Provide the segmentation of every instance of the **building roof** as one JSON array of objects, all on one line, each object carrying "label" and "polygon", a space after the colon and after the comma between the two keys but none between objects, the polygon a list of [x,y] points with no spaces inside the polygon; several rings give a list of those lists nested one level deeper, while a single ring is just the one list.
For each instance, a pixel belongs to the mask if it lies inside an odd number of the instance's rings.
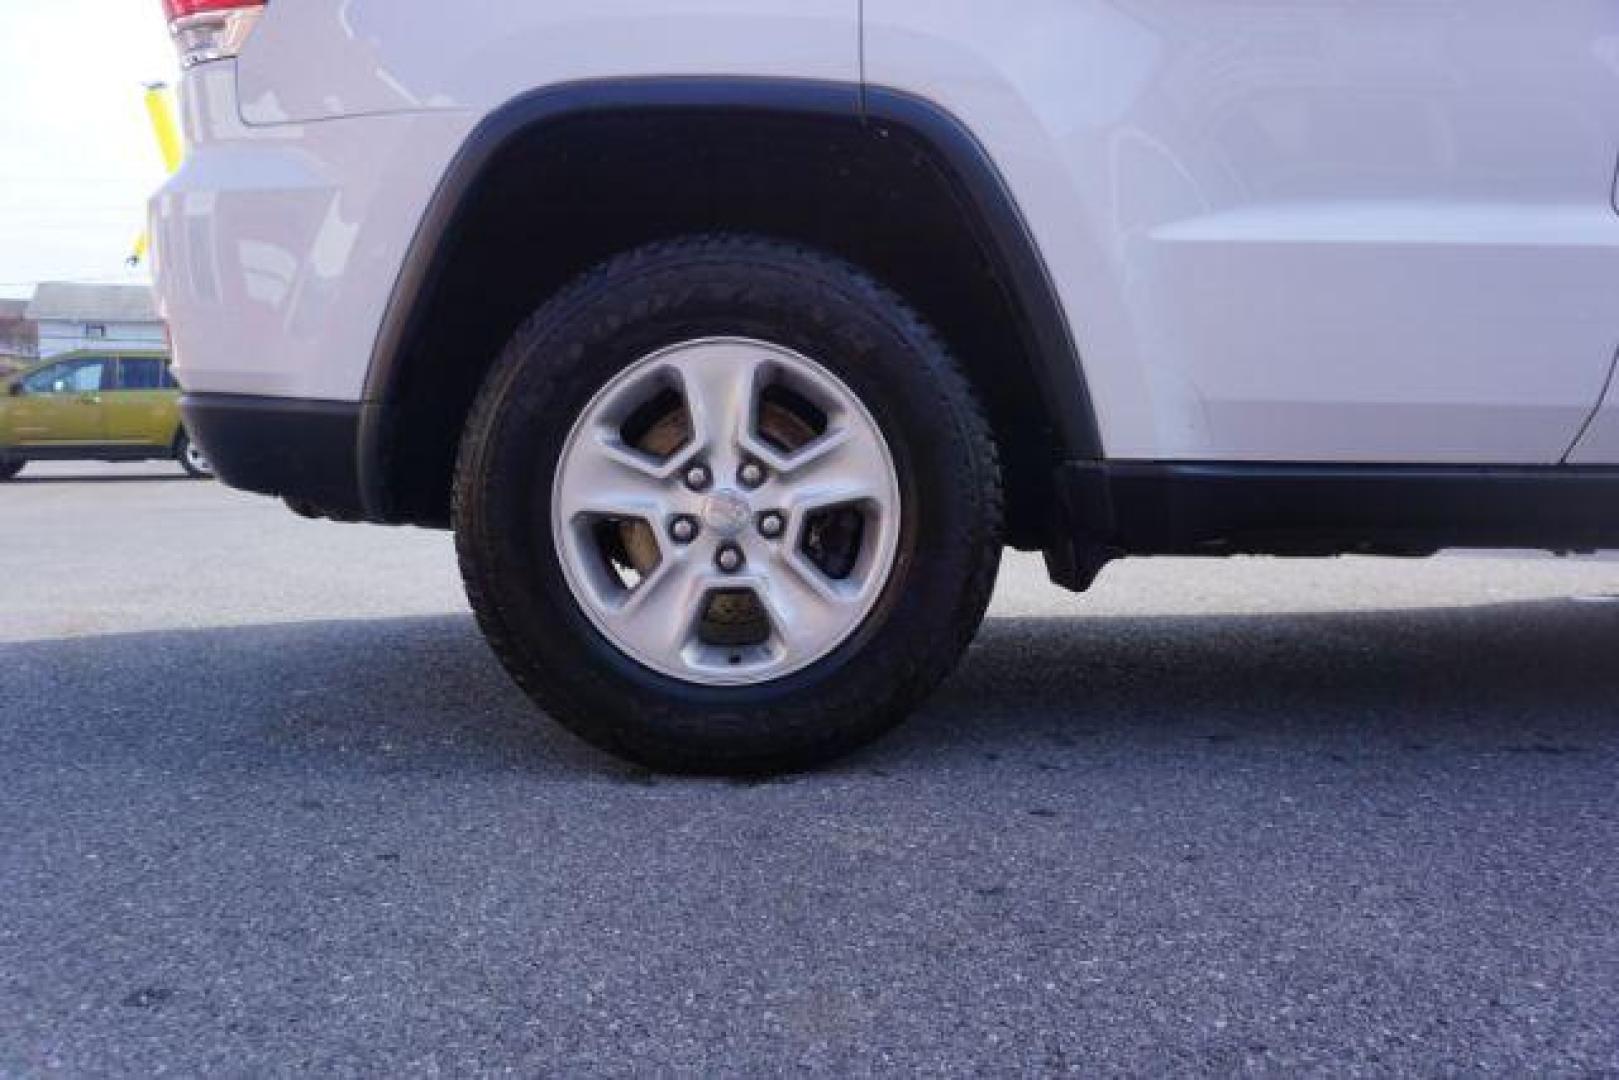
[{"label": "building roof", "polygon": [[31,301],[19,299],[0,298],[0,321],[17,321],[27,318],[27,312]]},{"label": "building roof", "polygon": [[61,282],[46,282],[38,285],[32,301],[27,308],[27,317],[36,321],[52,320],[78,322],[159,322],[150,287],[140,285],[98,285]]}]

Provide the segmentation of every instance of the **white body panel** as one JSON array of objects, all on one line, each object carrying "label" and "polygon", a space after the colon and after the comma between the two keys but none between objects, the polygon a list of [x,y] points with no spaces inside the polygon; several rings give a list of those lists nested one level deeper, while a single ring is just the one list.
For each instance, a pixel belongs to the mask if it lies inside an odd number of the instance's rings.
[{"label": "white body panel", "polygon": [[1619,134],[1619,6],[1604,1],[1448,0],[1373,5],[1350,0],[1285,3],[1226,0],[1023,0],[1015,11],[967,0],[867,0],[866,79],[940,102],[972,127],[1006,175],[1060,287],[1083,357],[1109,457],[1138,458],[1548,463],[1562,458],[1604,384],[1618,339],[1619,221],[1609,201]]},{"label": "white body panel", "polygon": [[448,164],[479,119],[506,100],[540,86],[592,77],[698,74],[818,78],[853,84],[859,80],[858,0],[695,0],[675,8],[658,0],[530,4],[494,2],[444,4],[412,0],[277,0],[239,61],[204,64],[187,75],[181,96],[191,156],[151,204],[158,293],[174,328],[177,377],[192,391],[358,401],[380,324],[411,239]]},{"label": "white body panel", "polygon": [[[1619,222],[1611,198],[1619,137],[1619,6],[1605,0],[1413,0],[1407,2],[1212,0],[864,0],[863,41],[859,0],[467,0],[275,0],[239,62],[206,64],[188,76],[184,97],[193,157],[153,204],[160,295],[174,323],[179,376],[191,390],[357,400],[389,296],[417,224],[448,164],[479,118],[522,92],[584,78],[684,75],[767,76],[872,83],[928,98],[963,121],[990,153],[1027,221],[1058,289],[1082,356],[1108,457],[1129,459],[1549,463],[1562,461],[1597,406],[1619,345]],[[1573,459],[1619,461],[1619,411],[1599,416]]]},{"label": "white body panel", "polygon": [[855,82],[859,80],[859,0],[548,0],[539,3],[516,0],[278,0],[239,63],[243,119],[251,123],[272,123],[344,115],[445,108],[489,109],[536,87],[593,78],[714,75],[765,76]]},{"label": "white body panel", "polygon": [[1610,464],[1619,463],[1619,386],[1614,385],[1615,380],[1611,380],[1604,398],[1598,411],[1568,457],[1566,462],[1575,465]]},{"label": "white body panel", "polygon": [[188,73],[183,94],[183,122],[193,153],[151,204],[156,289],[171,323],[177,378],[191,391],[358,401],[378,329],[414,230],[449,161],[478,118],[467,112],[437,112],[333,120],[257,131],[244,127],[237,113],[233,64],[219,61]]}]

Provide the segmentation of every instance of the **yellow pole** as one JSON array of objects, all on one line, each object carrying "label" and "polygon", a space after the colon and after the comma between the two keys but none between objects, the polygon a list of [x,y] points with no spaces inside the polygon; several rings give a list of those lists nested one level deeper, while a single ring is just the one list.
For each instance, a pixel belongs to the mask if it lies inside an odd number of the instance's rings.
[{"label": "yellow pole", "polygon": [[[183,140],[175,116],[172,97],[165,83],[146,84],[144,102],[165,168],[171,174],[178,170],[183,160],[184,152]],[[149,244],[149,235],[143,230],[137,239],[128,261],[129,266],[138,265],[146,255]]]},{"label": "yellow pole", "polygon": [[183,142],[175,117],[172,97],[165,83],[153,83],[146,86],[145,103],[166,169],[171,174],[178,170],[184,156]]}]

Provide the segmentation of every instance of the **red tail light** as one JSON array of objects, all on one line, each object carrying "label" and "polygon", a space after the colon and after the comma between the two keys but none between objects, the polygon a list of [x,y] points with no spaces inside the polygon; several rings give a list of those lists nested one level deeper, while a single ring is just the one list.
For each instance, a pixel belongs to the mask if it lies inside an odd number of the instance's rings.
[{"label": "red tail light", "polygon": [[262,1],[245,3],[240,0],[163,0],[163,6],[170,21],[199,13],[225,11],[242,8],[264,6]]},{"label": "red tail light", "polygon": [[267,0],[163,0],[163,7],[180,56],[182,66],[187,68],[203,62],[234,57],[239,53],[264,9]]}]

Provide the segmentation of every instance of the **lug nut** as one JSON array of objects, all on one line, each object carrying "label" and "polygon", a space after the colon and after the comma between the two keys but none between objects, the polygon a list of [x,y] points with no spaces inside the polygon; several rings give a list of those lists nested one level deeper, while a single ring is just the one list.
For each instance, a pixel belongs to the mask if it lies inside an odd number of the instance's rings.
[{"label": "lug nut", "polygon": [[669,533],[672,539],[683,544],[691,542],[696,536],[698,532],[698,526],[696,520],[688,515],[678,515],[670,522]]},{"label": "lug nut", "polygon": [[707,488],[711,482],[712,476],[707,466],[703,464],[693,464],[687,468],[684,474],[684,480],[686,485],[693,490],[701,490]]},{"label": "lug nut", "polygon": [[781,536],[784,530],[785,522],[781,514],[772,510],[761,515],[758,521],[758,527],[760,534],[769,539],[775,539]]},{"label": "lug nut", "polygon": [[748,461],[740,466],[738,473],[738,479],[743,486],[750,488],[756,488],[765,481],[765,471],[762,465],[755,461]]},{"label": "lug nut", "polygon": [[742,567],[744,559],[741,550],[734,545],[727,544],[716,553],[716,563],[721,571],[727,573],[734,573]]}]

